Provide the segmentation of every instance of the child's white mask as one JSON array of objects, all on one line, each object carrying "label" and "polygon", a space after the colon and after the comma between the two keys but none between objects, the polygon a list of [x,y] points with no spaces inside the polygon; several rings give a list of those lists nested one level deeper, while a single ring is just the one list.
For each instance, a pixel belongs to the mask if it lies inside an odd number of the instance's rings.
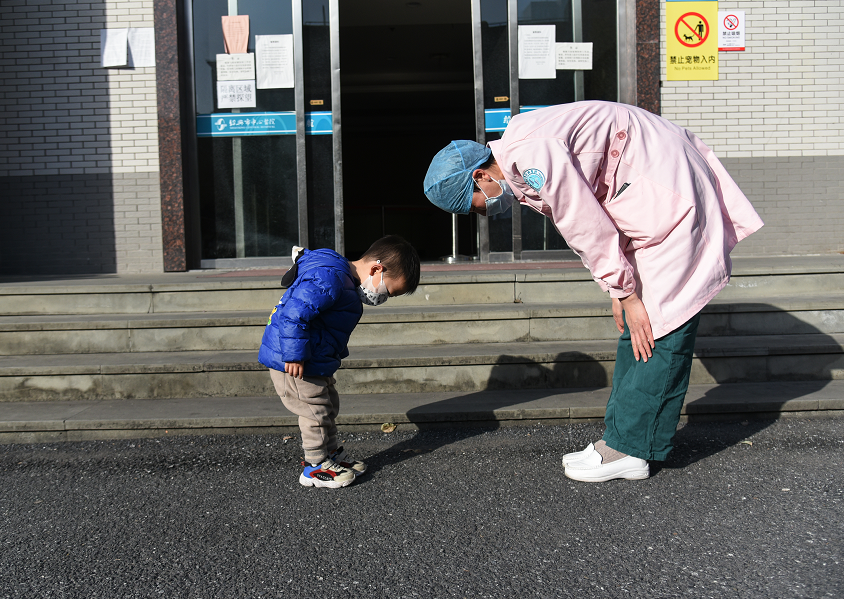
[{"label": "child's white mask", "polygon": [[[377,306],[386,302],[389,296],[384,280],[382,269],[380,284],[376,289],[373,283],[373,276],[371,275],[360,285],[357,288],[358,295],[363,303],[372,306]],[[376,262],[380,265],[380,259]]]}]

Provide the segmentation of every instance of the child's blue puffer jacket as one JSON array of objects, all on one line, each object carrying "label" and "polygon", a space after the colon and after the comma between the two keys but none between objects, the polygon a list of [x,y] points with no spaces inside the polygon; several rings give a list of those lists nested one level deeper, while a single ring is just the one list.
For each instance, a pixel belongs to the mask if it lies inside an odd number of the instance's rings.
[{"label": "child's blue puffer jacket", "polygon": [[298,262],[298,275],[271,313],[262,341],[259,353],[259,362],[270,368],[284,372],[284,362],[303,361],[305,376],[332,376],[340,366],[341,360],[349,355],[347,347],[350,336],[363,314],[362,303],[357,293],[351,265],[344,257],[329,249],[306,251]]}]

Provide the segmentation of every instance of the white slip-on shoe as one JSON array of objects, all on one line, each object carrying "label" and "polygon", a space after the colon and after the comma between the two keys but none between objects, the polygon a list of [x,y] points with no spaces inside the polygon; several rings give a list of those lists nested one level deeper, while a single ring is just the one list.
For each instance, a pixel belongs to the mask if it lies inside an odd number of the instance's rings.
[{"label": "white slip-on shoe", "polygon": [[571,463],[579,461],[583,459],[594,452],[594,447],[593,443],[589,443],[589,444],[583,451],[569,453],[564,455],[562,459],[563,466],[567,466]]},{"label": "white slip-on shoe", "polygon": [[565,474],[568,478],[584,482],[603,482],[619,478],[631,480],[640,480],[649,478],[649,467],[647,461],[633,456],[628,456],[606,464],[602,463],[603,458],[597,451],[593,451],[591,454],[581,460],[566,465]]}]

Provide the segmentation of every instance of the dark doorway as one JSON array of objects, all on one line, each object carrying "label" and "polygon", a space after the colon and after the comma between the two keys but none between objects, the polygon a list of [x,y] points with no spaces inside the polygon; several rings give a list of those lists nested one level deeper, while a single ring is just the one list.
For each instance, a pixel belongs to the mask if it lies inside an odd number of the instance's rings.
[{"label": "dark doorway", "polygon": [[[452,217],[429,203],[423,192],[423,179],[433,155],[453,139],[475,139],[474,118],[474,83],[471,26],[471,8],[469,0],[426,0],[422,2],[396,2],[392,0],[345,0],[340,3],[340,35],[343,165],[346,255],[353,258],[364,252],[382,233],[402,235],[416,247],[422,260],[435,260],[452,253]],[[474,254],[475,215],[459,217],[460,254]]]}]

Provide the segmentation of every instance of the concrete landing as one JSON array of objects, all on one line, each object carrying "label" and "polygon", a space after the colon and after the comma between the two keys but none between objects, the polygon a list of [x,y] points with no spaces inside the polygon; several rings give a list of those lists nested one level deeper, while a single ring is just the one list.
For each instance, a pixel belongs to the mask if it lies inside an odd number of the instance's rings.
[{"label": "concrete landing", "polygon": [[[21,443],[166,436],[166,435],[277,432],[297,432],[297,418],[288,412],[277,397],[242,397],[238,398],[211,398],[0,403],[0,443]],[[495,426],[529,425],[541,421],[550,423],[603,419],[610,388],[483,391],[466,393],[437,393],[342,395],[338,425],[345,430],[376,430],[384,423],[394,423],[405,429],[444,426],[490,425]],[[690,386],[682,414],[684,420],[754,418],[777,418],[787,416],[831,416],[844,414],[844,381],[811,381]]]}]

